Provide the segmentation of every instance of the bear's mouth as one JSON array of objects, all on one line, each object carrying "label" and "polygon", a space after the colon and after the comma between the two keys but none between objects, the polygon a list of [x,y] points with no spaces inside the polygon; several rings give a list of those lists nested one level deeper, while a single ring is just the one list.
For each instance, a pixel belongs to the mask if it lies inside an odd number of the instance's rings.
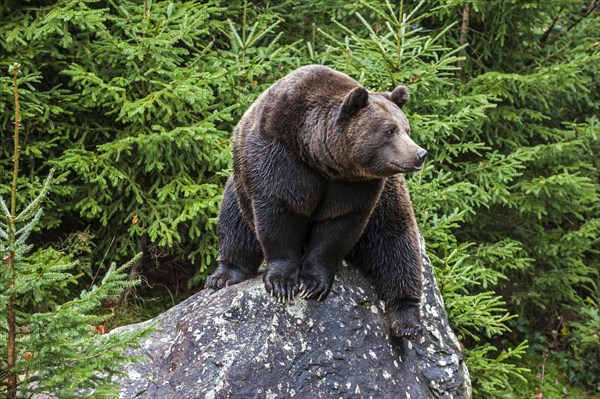
[{"label": "bear's mouth", "polygon": [[413,164],[401,163],[391,162],[391,165],[398,170],[399,173],[405,173],[416,172],[421,170],[423,164]]}]

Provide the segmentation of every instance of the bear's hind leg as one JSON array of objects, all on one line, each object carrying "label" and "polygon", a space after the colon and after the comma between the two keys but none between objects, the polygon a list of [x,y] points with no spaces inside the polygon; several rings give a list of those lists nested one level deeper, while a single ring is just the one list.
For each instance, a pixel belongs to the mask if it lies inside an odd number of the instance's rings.
[{"label": "bear's hind leg", "polygon": [[218,289],[241,282],[255,275],[263,259],[261,247],[255,235],[242,216],[233,188],[231,178],[226,184],[218,219],[219,239],[219,265],[213,274],[206,279],[205,286],[209,288]]},{"label": "bear's hind leg", "polygon": [[422,280],[421,259],[418,232],[409,195],[402,176],[388,180],[378,203],[362,236],[347,258],[349,262],[363,269],[372,279],[381,297],[386,303],[386,315],[390,324],[391,334],[398,337],[413,338],[421,334],[422,330],[420,319],[419,308],[422,290]]}]

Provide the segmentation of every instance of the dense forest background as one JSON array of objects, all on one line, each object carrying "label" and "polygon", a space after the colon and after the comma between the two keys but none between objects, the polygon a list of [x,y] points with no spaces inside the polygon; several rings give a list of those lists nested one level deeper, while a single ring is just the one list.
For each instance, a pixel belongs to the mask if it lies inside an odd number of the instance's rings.
[{"label": "dense forest background", "polygon": [[75,268],[72,277],[48,288],[43,300],[18,299],[22,311],[45,311],[106,275],[109,261],[122,263],[143,252],[128,273],[142,278],[143,285],[100,307],[111,312],[108,328],[148,318],[202,287],[203,280],[215,265],[216,219],[223,184],[231,169],[230,139],[235,123],[255,98],[273,82],[301,65],[323,63],[351,76],[373,91],[389,91],[399,84],[408,85],[412,98],[406,109],[415,141],[430,152],[424,171],[410,176],[409,184],[419,225],[425,238],[452,325],[462,344],[477,398],[529,398],[590,397],[600,394],[599,188],[600,16],[598,0],[303,1],[231,0],[194,1],[4,0],[0,4],[0,195],[10,198],[13,167],[14,98],[11,65],[20,63],[21,145],[17,207],[24,207],[38,195],[51,168],[55,170],[40,220],[29,238],[35,249],[26,259],[33,266],[67,261]]}]

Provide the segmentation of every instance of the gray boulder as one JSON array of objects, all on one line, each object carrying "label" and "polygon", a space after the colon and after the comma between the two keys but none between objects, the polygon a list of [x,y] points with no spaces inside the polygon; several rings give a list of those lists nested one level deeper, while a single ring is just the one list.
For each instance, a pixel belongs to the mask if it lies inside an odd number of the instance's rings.
[{"label": "gray boulder", "polygon": [[218,291],[204,290],[152,320],[141,324],[155,323],[155,331],[132,355],[146,355],[146,360],[128,365],[125,378],[119,380],[121,398],[193,399],[200,398],[302,398],[471,398],[471,390],[468,372],[462,358],[459,343],[450,328],[430,262],[425,254],[424,259],[424,291],[421,310],[425,328],[423,336],[418,342],[404,341],[390,337],[384,316],[384,305],[367,279],[355,269],[345,266],[337,277],[329,297],[321,303],[299,299],[287,304],[278,303],[266,293],[260,277]]}]

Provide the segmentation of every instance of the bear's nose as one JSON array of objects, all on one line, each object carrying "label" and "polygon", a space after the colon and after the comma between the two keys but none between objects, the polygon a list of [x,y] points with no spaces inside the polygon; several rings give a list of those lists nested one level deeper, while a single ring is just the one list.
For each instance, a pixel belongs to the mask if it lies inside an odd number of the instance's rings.
[{"label": "bear's nose", "polygon": [[423,163],[427,154],[427,151],[423,149],[419,149],[417,152],[417,158],[420,163]]}]

